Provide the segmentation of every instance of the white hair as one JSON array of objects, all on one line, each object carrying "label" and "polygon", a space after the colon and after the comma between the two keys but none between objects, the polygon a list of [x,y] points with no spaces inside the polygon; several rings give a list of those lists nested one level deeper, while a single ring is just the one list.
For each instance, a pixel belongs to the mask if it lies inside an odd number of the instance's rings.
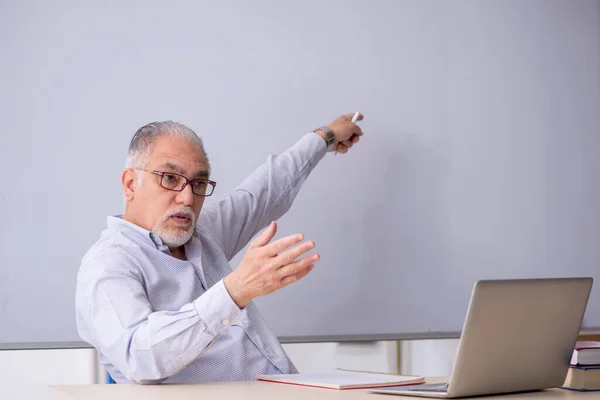
[{"label": "white hair", "polygon": [[131,140],[126,161],[126,168],[145,168],[148,162],[148,158],[152,152],[155,141],[160,137],[164,136],[175,137],[185,139],[200,149],[205,157],[208,171],[210,175],[210,164],[201,139],[192,129],[182,124],[171,121],[164,121],[162,122],[153,122],[142,127],[136,132]]}]

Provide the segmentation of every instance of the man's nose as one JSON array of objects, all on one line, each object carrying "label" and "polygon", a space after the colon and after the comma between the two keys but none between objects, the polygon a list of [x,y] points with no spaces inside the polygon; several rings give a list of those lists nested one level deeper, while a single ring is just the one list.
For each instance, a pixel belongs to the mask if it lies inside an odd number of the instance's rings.
[{"label": "man's nose", "polygon": [[192,205],[194,198],[194,194],[193,194],[191,185],[187,184],[182,191],[179,192],[176,197],[176,202],[179,204],[190,206]]}]

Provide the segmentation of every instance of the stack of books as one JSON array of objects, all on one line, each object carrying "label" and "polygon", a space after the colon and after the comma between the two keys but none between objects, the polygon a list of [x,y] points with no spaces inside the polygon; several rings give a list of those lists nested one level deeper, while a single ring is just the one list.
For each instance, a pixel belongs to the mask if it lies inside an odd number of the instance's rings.
[{"label": "stack of books", "polygon": [[600,391],[600,341],[577,341],[572,357],[571,363],[563,388],[572,390],[583,391]]}]

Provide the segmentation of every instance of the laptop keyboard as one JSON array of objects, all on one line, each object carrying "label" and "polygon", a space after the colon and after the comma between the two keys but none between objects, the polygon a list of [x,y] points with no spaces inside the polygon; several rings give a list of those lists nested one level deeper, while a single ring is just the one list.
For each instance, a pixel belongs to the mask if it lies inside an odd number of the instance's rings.
[{"label": "laptop keyboard", "polygon": [[433,392],[447,392],[448,388],[448,383],[439,383],[437,384],[424,384],[407,387],[406,386],[404,390],[412,391]]}]

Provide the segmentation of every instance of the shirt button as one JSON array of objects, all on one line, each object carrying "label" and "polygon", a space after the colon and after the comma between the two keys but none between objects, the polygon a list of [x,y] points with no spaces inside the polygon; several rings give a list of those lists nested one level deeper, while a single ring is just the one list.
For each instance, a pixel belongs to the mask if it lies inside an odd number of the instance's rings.
[{"label": "shirt button", "polygon": [[271,358],[275,357],[275,354],[273,352],[269,351],[267,351],[267,356]]},{"label": "shirt button", "polygon": [[223,326],[228,326],[230,322],[229,319],[223,319],[222,322]]},{"label": "shirt button", "polygon": [[249,323],[249,319],[247,318],[243,318],[242,322],[246,325],[250,324]]}]

